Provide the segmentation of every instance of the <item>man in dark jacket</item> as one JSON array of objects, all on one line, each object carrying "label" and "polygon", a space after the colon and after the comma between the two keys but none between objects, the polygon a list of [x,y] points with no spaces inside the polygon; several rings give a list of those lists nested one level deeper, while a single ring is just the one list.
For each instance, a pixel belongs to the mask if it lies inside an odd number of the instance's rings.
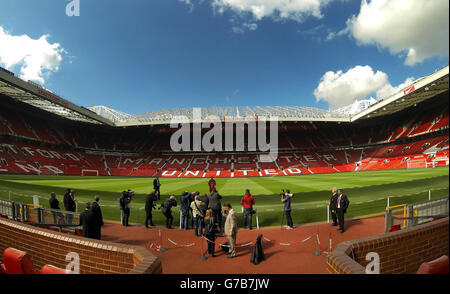
[{"label": "man in dark jacket", "polygon": [[337,193],[338,195],[336,203],[336,213],[338,220],[339,226],[338,230],[340,230],[342,234],[345,230],[344,227],[344,215],[346,212],[350,202],[345,194],[343,194],[343,190],[342,189],[338,189]]},{"label": "man in dark jacket", "polygon": [[336,208],[338,195],[337,192],[337,188],[333,188],[332,191],[332,196],[330,200],[329,208],[331,213],[332,220],[333,222],[331,226],[336,226],[339,224],[337,223]]},{"label": "man in dark jacket", "polygon": [[95,196],[95,200],[92,204],[93,220],[93,225],[94,231],[93,238],[100,240],[101,238],[101,228],[104,224],[103,220],[102,213],[99,203],[100,198],[99,196]]},{"label": "man in dark jacket", "polygon": [[93,220],[94,216],[92,210],[92,205],[89,201],[87,204],[86,202],[86,207],[85,211],[80,214],[80,224],[83,228],[83,236],[87,238],[94,238],[94,222]]},{"label": "man in dark jacket", "polygon": [[149,228],[149,221],[151,226],[155,226],[152,219],[152,210],[155,206],[154,201],[158,200],[157,199],[157,198],[154,191],[153,191],[147,196],[145,206],[146,215],[145,226],[147,228]]},{"label": "man in dark jacket", "polygon": [[181,229],[188,229],[188,224],[190,208],[190,193],[188,192],[184,192],[181,197],[180,199],[181,219]]},{"label": "man in dark jacket", "polygon": [[218,226],[221,231],[222,231],[222,206],[220,200],[223,197],[216,191],[218,190],[214,189],[209,196],[209,207],[211,208],[212,212],[212,216],[214,221]]},{"label": "man in dark jacket", "polygon": [[67,191],[64,195],[63,199],[63,203],[66,211],[68,211],[69,204],[69,200],[68,197],[70,197],[71,191],[71,189],[67,189]]},{"label": "man in dark jacket", "polygon": [[[49,200],[50,208],[56,210],[60,210],[59,202],[56,197],[56,193],[52,192]],[[55,224],[59,223],[58,222],[57,218],[58,216],[62,223],[64,219],[64,218],[63,214],[55,211],[52,211],[54,221],[54,225]]]},{"label": "man in dark jacket", "polygon": [[155,194],[157,198],[157,200],[160,200],[160,188],[161,184],[159,178],[160,177],[156,177],[153,182],[153,183]]},{"label": "man in dark jacket", "polygon": [[171,209],[173,208],[171,207],[177,206],[177,202],[175,196],[171,195],[170,198],[166,199],[162,205],[161,210],[163,214],[166,218],[166,227],[169,229],[173,228],[172,227],[173,218]]},{"label": "man in dark jacket", "polygon": [[210,209],[209,208],[209,199],[207,194],[205,193],[200,199],[204,204],[203,216],[204,215],[206,215],[206,210]]},{"label": "man in dark jacket", "polygon": [[[76,210],[76,201],[74,198],[74,190],[70,189],[68,189],[68,191],[64,196],[64,203],[66,211],[73,212],[77,211]],[[67,214],[67,222],[70,226],[72,224],[73,216],[73,214],[69,214],[71,213]]]}]

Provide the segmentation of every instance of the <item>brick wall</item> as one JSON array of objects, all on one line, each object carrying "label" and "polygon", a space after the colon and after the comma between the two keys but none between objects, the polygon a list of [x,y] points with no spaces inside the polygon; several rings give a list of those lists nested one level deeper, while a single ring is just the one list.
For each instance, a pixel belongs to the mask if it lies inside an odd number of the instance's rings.
[{"label": "brick wall", "polygon": [[162,272],[162,265],[159,259],[144,248],[103,241],[94,240],[47,230],[4,219],[0,219],[0,260],[3,261],[3,252],[6,248],[11,247],[25,251],[31,255],[33,263],[37,272],[46,264],[50,264],[65,269],[68,263],[65,259],[67,254],[71,252],[77,252],[80,258],[80,273],[85,274],[112,274],[119,273],[142,274],[154,274]]},{"label": "brick wall", "polygon": [[412,228],[357,240],[347,241],[339,244],[332,253],[327,261],[327,269],[329,273],[336,274],[350,274],[354,273],[359,274],[364,274],[366,265],[370,262],[365,260],[366,254],[370,252],[375,252],[379,254],[380,260],[380,274],[400,274],[415,273],[423,262],[427,262],[445,255],[449,255],[449,217]]}]

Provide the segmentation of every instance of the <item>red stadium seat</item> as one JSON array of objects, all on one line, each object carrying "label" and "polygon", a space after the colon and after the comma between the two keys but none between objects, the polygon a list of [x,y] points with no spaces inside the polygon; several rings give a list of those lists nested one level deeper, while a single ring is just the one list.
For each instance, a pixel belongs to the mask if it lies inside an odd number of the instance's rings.
[{"label": "red stadium seat", "polygon": [[75,228],[75,234],[78,236],[83,236],[82,230]]},{"label": "red stadium seat", "polygon": [[40,271],[40,274],[53,274],[51,275],[58,274],[67,274],[67,270],[63,269],[50,265],[44,265]]},{"label": "red stadium seat", "polygon": [[8,274],[36,274],[30,255],[23,251],[12,248],[8,248],[4,250],[3,259],[7,275]]},{"label": "red stadium seat", "polygon": [[417,272],[417,274],[448,274],[449,272],[449,260],[448,256],[445,255],[441,257],[432,261],[423,263],[420,267]]},{"label": "red stadium seat", "polygon": [[392,226],[389,230],[389,232],[392,232],[401,230],[401,225],[396,225]]}]

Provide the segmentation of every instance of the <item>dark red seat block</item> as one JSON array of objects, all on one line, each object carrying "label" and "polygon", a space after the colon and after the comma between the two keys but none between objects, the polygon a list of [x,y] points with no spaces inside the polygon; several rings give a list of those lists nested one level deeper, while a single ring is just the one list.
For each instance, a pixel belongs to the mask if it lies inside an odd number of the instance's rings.
[{"label": "dark red seat block", "polygon": [[426,262],[422,264],[417,272],[417,274],[448,274],[449,272],[449,260],[448,256],[444,255],[444,256],[429,262]]}]

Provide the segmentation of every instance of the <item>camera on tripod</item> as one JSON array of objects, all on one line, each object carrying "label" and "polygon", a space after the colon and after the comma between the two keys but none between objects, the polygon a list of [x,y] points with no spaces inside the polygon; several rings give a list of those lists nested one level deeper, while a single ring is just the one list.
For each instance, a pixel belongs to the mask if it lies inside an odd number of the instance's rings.
[{"label": "camera on tripod", "polygon": [[133,195],[134,197],[134,192],[129,189],[127,191],[123,191],[120,198],[119,197],[119,202],[121,209],[125,207],[127,204],[131,202]]}]

